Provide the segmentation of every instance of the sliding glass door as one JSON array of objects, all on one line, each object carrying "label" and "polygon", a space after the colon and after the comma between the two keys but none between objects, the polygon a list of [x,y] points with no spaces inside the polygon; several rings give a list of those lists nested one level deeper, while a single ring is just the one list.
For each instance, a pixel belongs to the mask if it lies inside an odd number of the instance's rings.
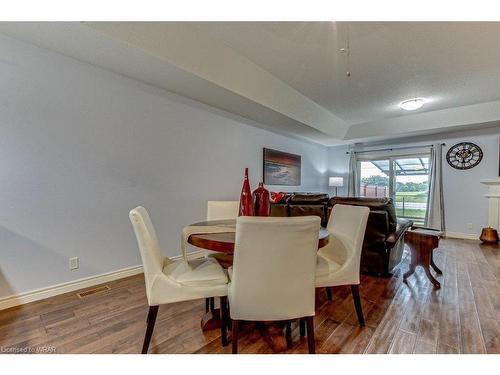
[{"label": "sliding glass door", "polygon": [[397,157],[392,156],[385,158],[378,157],[371,160],[362,160],[358,161],[359,175],[359,188],[360,196],[365,197],[392,197],[395,204],[397,216],[400,217],[411,219],[418,225],[423,225],[427,208],[428,187],[429,175],[429,154],[417,154]]},{"label": "sliding glass door", "polygon": [[396,207],[397,216],[412,219],[418,225],[423,225],[427,208],[429,173],[429,156],[425,157],[413,157],[397,159],[393,159],[394,175],[394,192],[393,196]]}]

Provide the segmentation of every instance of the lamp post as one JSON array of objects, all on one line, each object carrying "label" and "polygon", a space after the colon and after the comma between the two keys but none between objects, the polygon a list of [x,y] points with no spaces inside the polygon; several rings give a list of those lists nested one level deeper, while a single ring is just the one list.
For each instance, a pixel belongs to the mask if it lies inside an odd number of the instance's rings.
[{"label": "lamp post", "polygon": [[331,187],[335,187],[335,196],[337,196],[337,191],[338,187],[343,187],[343,177],[341,176],[332,176],[334,177],[329,177],[329,186]]}]

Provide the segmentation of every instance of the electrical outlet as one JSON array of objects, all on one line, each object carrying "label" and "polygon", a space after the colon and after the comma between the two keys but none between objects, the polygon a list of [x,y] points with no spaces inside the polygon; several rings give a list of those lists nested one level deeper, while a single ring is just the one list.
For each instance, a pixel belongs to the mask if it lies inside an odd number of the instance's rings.
[{"label": "electrical outlet", "polygon": [[79,268],[79,258],[77,257],[71,257],[73,258],[69,258],[69,266],[70,270],[74,270]]}]

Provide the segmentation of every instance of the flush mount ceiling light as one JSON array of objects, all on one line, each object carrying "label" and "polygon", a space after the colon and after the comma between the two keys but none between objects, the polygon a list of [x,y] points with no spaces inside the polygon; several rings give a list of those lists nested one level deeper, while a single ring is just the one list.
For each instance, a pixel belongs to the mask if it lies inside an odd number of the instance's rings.
[{"label": "flush mount ceiling light", "polygon": [[421,108],[425,103],[425,99],[421,98],[411,98],[413,99],[406,100],[400,103],[399,106],[400,108],[405,110],[408,111],[413,111]]}]

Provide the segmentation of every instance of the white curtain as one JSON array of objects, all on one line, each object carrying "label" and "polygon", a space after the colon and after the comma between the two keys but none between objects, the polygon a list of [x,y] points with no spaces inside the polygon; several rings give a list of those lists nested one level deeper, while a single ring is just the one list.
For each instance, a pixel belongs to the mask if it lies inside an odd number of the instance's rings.
[{"label": "white curtain", "polygon": [[358,170],[356,153],[352,151],[351,150],[350,156],[349,167],[348,190],[348,194],[350,197],[354,197],[359,196],[359,177]]},{"label": "white curtain", "polygon": [[429,183],[428,202],[425,220],[425,226],[429,228],[445,231],[445,221],[444,204],[443,191],[442,168],[442,144],[435,144],[431,149],[429,164]]}]

